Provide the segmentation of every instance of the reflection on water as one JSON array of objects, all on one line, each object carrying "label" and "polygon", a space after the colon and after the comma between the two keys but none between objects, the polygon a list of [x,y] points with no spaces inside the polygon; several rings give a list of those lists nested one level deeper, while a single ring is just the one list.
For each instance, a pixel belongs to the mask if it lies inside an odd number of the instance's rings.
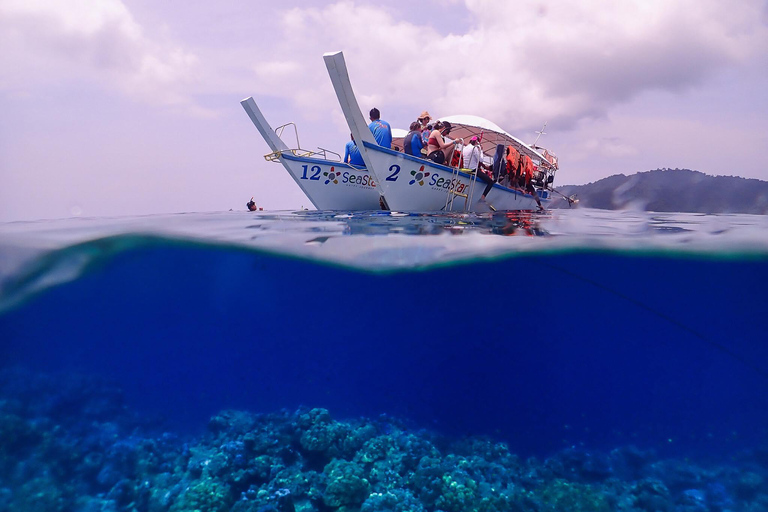
[{"label": "reflection on water", "polygon": [[[302,246],[332,239],[358,242],[354,251],[364,250],[366,245],[445,244],[466,248],[475,243],[481,252],[500,244],[516,248],[533,246],[542,247],[617,248],[621,249],[659,247],[713,251],[738,248],[765,252],[768,248],[768,217],[756,215],[715,215],[629,211],[609,211],[581,208],[569,210],[492,212],[482,213],[410,213],[383,211],[272,211],[247,212],[239,211],[151,215],[127,217],[82,218],[0,224],[0,250],[5,258],[17,259],[16,252],[53,250],[101,238],[123,235],[147,235],[239,244],[291,253],[303,253]],[[454,235],[458,234],[514,236],[518,238],[538,238],[532,244],[493,237],[475,236],[462,237],[458,245],[447,236],[437,237],[430,235]],[[9,272],[7,261],[0,260],[0,275]]]},{"label": "reflection on water", "polygon": [[[443,234],[458,235],[469,233],[490,234],[506,236],[544,236],[549,234],[541,225],[541,221],[552,217],[548,214],[534,211],[517,211],[482,213],[429,213],[365,212],[304,211],[287,214],[259,214],[257,223],[251,224],[247,228],[265,231],[281,230],[302,231],[312,233],[324,233],[324,236],[313,237],[310,242],[323,242],[336,235],[439,235]],[[260,234],[254,234],[251,239],[259,238]]]},{"label": "reflection on water", "polygon": [[55,273],[57,282],[76,274],[92,262],[132,248],[171,241],[198,244],[224,244],[336,264],[373,272],[426,267],[480,258],[486,259],[538,252],[598,250],[702,254],[716,258],[747,254],[764,259],[768,253],[768,217],[756,215],[715,215],[629,211],[610,211],[580,208],[569,210],[492,212],[482,213],[412,213],[381,211],[241,211],[171,214],[105,218],[82,218],[0,224],[0,297],[9,290],[9,282],[27,282],[31,276],[51,277],[50,268],[64,269]]}]

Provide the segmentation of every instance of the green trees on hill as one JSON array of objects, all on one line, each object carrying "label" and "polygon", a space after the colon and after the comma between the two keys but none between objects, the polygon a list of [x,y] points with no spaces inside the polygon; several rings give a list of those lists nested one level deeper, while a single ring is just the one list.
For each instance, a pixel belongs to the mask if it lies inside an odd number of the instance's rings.
[{"label": "green trees on hill", "polygon": [[[614,210],[630,208],[664,212],[725,213],[737,213],[764,214],[768,213],[768,182],[732,176],[710,176],[700,172],[684,169],[673,169],[663,168],[626,176],[622,174],[614,175],[586,185],[557,187],[559,191],[568,196],[576,195],[580,206],[585,207]],[[556,203],[551,207],[568,207],[563,200],[561,205]]]}]

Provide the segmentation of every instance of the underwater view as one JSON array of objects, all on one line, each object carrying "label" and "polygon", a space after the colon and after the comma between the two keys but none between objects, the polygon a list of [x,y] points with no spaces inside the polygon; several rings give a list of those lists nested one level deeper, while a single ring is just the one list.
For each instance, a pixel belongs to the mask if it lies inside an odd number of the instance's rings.
[{"label": "underwater view", "polygon": [[386,212],[226,212],[0,223],[0,511],[262,512],[665,511],[768,511],[768,218],[761,216],[582,210],[439,215]]}]

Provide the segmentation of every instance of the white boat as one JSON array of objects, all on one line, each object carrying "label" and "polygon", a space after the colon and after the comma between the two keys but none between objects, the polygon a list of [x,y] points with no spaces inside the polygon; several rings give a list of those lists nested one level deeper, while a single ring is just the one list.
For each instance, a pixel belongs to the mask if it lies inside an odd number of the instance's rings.
[{"label": "white boat", "polygon": [[[367,169],[374,175],[385,203],[389,209],[401,211],[474,211],[503,210],[532,210],[538,207],[535,197],[531,194],[495,183],[484,201],[480,199],[486,184],[470,170],[451,167],[379,146],[366,124],[353,91],[342,51],[324,54],[324,59],[339,102],[351,131],[356,140]],[[508,134],[498,126],[486,120],[472,116],[461,116],[466,123],[457,122],[451,136],[461,137],[461,130],[487,134],[482,146],[487,158],[489,149],[495,149],[496,144],[511,145],[539,164],[536,178],[538,196],[543,204],[549,201],[551,185],[557,166],[536,150]]]},{"label": "white boat", "polygon": [[[377,190],[375,176],[364,167],[358,167],[343,162],[340,155],[329,150],[319,148],[318,152],[301,149],[298,138],[298,132],[295,130],[296,148],[290,150],[281,137],[285,128],[291,126],[296,130],[294,123],[289,123],[273,130],[252,98],[241,100],[241,104],[272,151],[264,157],[267,161],[281,163],[315,207],[319,210],[381,210],[380,194]],[[337,160],[328,159],[328,153],[336,156]]]}]

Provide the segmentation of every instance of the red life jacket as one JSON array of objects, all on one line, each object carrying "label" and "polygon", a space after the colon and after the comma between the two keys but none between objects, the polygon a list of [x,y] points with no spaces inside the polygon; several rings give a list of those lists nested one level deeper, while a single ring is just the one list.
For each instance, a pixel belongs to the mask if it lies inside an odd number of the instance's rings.
[{"label": "red life jacket", "polygon": [[525,162],[524,169],[526,184],[527,185],[533,177],[534,167],[533,161],[527,154],[524,158]]},{"label": "red life jacket", "polygon": [[519,167],[519,153],[511,144],[508,148],[508,153],[506,157],[506,165],[508,173],[516,172]]},{"label": "red life jacket", "polygon": [[462,167],[463,166],[462,159],[462,155],[460,151],[454,149],[453,152],[450,164],[451,167],[459,167],[461,163]]}]

